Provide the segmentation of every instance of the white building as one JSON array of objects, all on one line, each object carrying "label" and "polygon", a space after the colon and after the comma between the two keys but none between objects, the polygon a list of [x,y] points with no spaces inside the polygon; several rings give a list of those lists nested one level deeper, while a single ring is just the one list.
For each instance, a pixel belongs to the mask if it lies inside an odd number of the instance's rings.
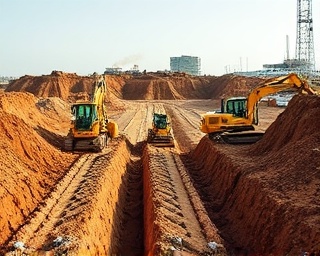
[{"label": "white building", "polygon": [[201,66],[201,59],[198,57],[182,55],[181,57],[170,57],[170,70],[173,72],[183,72],[192,75],[196,76],[201,75],[201,70],[200,72]]}]

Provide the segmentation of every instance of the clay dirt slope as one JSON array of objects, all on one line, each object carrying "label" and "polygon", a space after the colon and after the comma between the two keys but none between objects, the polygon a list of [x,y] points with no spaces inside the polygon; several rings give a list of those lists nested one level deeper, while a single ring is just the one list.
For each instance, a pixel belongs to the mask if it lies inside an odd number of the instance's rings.
[{"label": "clay dirt slope", "polygon": [[2,245],[12,235],[12,231],[17,229],[30,213],[34,211],[41,201],[46,197],[49,190],[64,174],[70,165],[75,160],[76,155],[61,152],[58,146],[61,136],[63,135],[61,131],[64,126],[64,122],[68,123],[69,116],[66,114],[67,104],[58,98],[48,98],[44,100],[36,98],[34,95],[26,93],[0,93],[0,121],[1,151],[0,149],[1,173],[0,177],[1,183],[1,216],[0,220],[1,224],[0,241]]},{"label": "clay dirt slope", "polygon": [[[109,115],[119,123],[120,132],[124,135],[113,141],[105,151],[99,154],[71,153],[62,152],[59,146],[68,130],[69,117],[67,101],[74,101],[90,91],[89,85],[81,91],[74,88],[83,83],[75,74],[54,73],[46,77],[32,79],[44,79],[35,88],[33,81],[14,81],[1,96],[2,136],[1,160],[1,203],[6,212],[1,214],[2,227],[1,238],[1,253],[15,253],[12,246],[18,241],[24,242],[23,252],[31,255],[36,251],[44,253],[70,253],[86,255],[106,255],[110,254],[129,255],[161,255],[165,254],[190,255],[298,255],[305,251],[314,252],[319,249],[320,234],[318,149],[319,145],[319,122],[319,97],[295,97],[286,109],[261,106],[261,129],[266,129],[282,111],[278,118],[269,128],[261,141],[251,146],[238,146],[215,144],[200,132],[198,127],[200,113],[218,108],[219,102],[211,100],[229,94],[242,94],[261,79],[247,79],[243,77],[227,76],[196,79],[161,75],[157,78],[152,73],[148,82],[146,77],[139,78],[110,76],[106,77],[109,89]],[[170,116],[177,147],[173,150],[158,149],[145,145],[147,130],[151,125],[152,112],[158,110],[166,111]],[[34,94],[9,92],[16,90],[29,91],[34,88]],[[214,242],[217,247],[213,249],[208,246]],[[64,77],[60,81],[56,76]],[[13,86],[20,83],[20,88]],[[129,96],[136,101],[128,100]]]},{"label": "clay dirt slope", "polygon": [[[253,78],[230,75],[226,75],[219,77],[212,76],[194,77],[186,74],[176,73],[172,74],[152,73],[148,73],[145,75],[136,76],[128,75],[105,75],[108,89],[107,99],[110,99],[109,104],[113,105],[114,101],[118,103],[117,99],[136,100],[152,100],[197,99],[217,99],[228,96],[247,96],[248,90],[259,84],[263,79],[251,77]],[[66,73],[59,71],[53,71],[50,75],[34,76],[26,75],[10,83],[6,89],[6,92],[17,91],[29,92],[38,97],[58,97],[64,100],[74,101],[79,98],[83,98],[88,96],[92,90],[91,86],[94,79],[94,75],[88,76],[79,76],[74,73]]]}]

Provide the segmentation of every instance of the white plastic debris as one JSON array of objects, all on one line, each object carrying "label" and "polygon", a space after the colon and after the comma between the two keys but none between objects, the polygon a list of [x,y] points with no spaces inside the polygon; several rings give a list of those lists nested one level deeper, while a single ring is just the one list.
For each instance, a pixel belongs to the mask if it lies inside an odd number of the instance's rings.
[{"label": "white plastic debris", "polygon": [[176,248],[173,246],[171,246],[170,249],[172,251],[176,251]]},{"label": "white plastic debris", "polygon": [[53,241],[54,246],[58,246],[62,244],[64,241],[63,237],[59,236],[54,240]]},{"label": "white plastic debris", "polygon": [[177,237],[173,237],[172,236],[171,241],[173,245],[176,249],[182,249],[182,245],[183,247],[182,243],[183,239],[179,237],[175,236]]},{"label": "white plastic debris", "polygon": [[208,245],[209,248],[213,250],[217,250],[218,244],[219,243],[213,242],[209,242]]},{"label": "white plastic debris", "polygon": [[14,246],[15,249],[21,249],[19,250],[24,249],[25,249],[25,244],[23,242],[19,241],[15,242],[13,246]]},{"label": "white plastic debris", "polygon": [[176,243],[182,244],[182,238],[178,237],[173,237],[173,241],[178,242]]}]

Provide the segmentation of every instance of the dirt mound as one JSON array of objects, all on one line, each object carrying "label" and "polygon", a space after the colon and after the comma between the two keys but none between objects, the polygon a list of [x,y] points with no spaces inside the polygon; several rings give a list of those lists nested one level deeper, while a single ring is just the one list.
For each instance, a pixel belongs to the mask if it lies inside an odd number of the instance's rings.
[{"label": "dirt mound", "polygon": [[255,87],[260,83],[264,81],[265,80],[260,78],[254,77],[248,77],[240,76],[229,74],[215,78],[217,79],[212,79],[210,83],[208,88],[208,92],[207,92],[211,99],[224,98],[234,96],[247,96],[250,90],[251,89]]},{"label": "dirt mound", "polygon": [[168,100],[181,99],[190,99],[207,98],[206,90],[211,80],[210,78],[200,77],[195,77],[184,75],[178,75],[172,76],[168,75],[166,76],[162,76],[154,74],[149,74],[144,76],[134,77],[126,81],[126,83],[123,88],[123,98],[129,100],[155,100],[164,99]]},{"label": "dirt mound", "polygon": [[224,97],[237,96],[245,96],[248,94],[249,90],[256,86],[264,80],[260,78],[230,75],[226,75],[219,77],[194,77],[182,74],[180,74],[161,76],[157,74],[147,75],[132,78],[126,81],[125,85],[123,87],[123,98],[129,100],[154,100],[165,99],[169,100],[180,99],[216,99]]},{"label": "dirt mound", "polygon": [[309,150],[311,145],[317,146],[320,140],[320,134],[319,130],[320,124],[320,99],[318,96],[300,95],[296,95],[290,101],[284,112],[280,114],[274,123],[270,125],[262,139],[262,140],[255,144],[251,152],[252,154],[259,155],[271,152],[278,152],[285,151],[290,147],[292,153],[308,148]]},{"label": "dirt mound", "polygon": [[49,75],[35,76],[31,76],[27,75],[20,78],[21,79],[16,80],[9,84],[5,91],[7,92],[16,91],[30,92],[31,93],[38,97],[58,97],[62,99],[67,100],[71,96],[75,96],[72,93],[76,94],[80,92],[90,92],[93,81],[93,78],[90,77],[80,76],[74,73],[65,73],[58,71],[54,71]]},{"label": "dirt mound", "polygon": [[[121,105],[118,99],[133,100],[158,100],[191,99],[214,99],[229,96],[240,96],[247,95],[249,90],[258,84],[263,79],[228,75],[217,77],[206,76],[202,77],[195,77],[180,73],[168,74],[148,73],[140,76],[124,75],[106,75],[105,77],[107,82],[108,92],[106,97],[111,107],[115,107]],[[24,76],[8,85],[5,92],[18,91],[29,92],[39,97],[58,97],[69,102],[89,98],[93,82],[93,76],[79,76],[74,73],[65,73],[58,71],[53,71],[50,75],[36,76]]]},{"label": "dirt mound", "polygon": [[[12,91],[28,92],[33,94],[38,97],[46,98],[51,97],[57,97],[69,102],[73,102],[81,100],[88,100],[92,92],[92,87],[94,83],[94,76],[79,76],[74,73],[66,73],[59,71],[53,71],[50,75],[34,76],[26,75],[10,83],[4,92],[14,92]],[[124,107],[122,103],[118,99],[122,98],[121,89],[124,84],[126,76],[121,77],[119,76],[106,76],[107,90],[106,99],[109,108],[117,110]]]},{"label": "dirt mound", "polygon": [[26,93],[2,93],[0,96],[0,130],[1,144],[0,157],[1,161],[0,170],[0,182],[2,185],[0,188],[0,207],[7,210],[2,211],[0,222],[0,244],[3,244],[4,240],[8,238],[12,230],[17,229],[20,225],[35,208],[40,201],[44,198],[50,189],[74,160],[76,157],[62,152],[57,148],[52,145],[59,140],[59,134],[55,132],[55,126],[58,131],[58,125],[57,120],[62,117],[61,110],[60,101],[55,99],[49,101],[45,104],[37,99],[34,95]]}]

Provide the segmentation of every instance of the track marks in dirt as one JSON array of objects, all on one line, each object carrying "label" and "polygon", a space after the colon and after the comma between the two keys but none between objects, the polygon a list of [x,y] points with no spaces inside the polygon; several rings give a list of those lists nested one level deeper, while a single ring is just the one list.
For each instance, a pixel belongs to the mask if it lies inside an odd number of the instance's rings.
[{"label": "track marks in dirt", "polygon": [[200,139],[205,135],[199,130],[200,120],[200,116],[195,115],[194,111],[180,108],[171,104],[165,106],[166,111],[171,118],[172,122],[172,127],[175,138],[178,142],[179,147],[182,152],[188,152],[195,147]]},{"label": "track marks in dirt", "polygon": [[133,144],[146,140],[147,134],[147,128],[150,122],[148,116],[150,116],[149,111],[150,113],[150,106],[142,103],[138,104],[132,103],[128,109],[117,121],[118,125],[119,125],[120,133],[126,135],[127,139]]},{"label": "track marks in dirt", "polygon": [[107,154],[110,149],[108,149],[102,153],[92,154],[85,154],[79,157],[67,174],[61,179],[54,189],[41,205],[34,211],[25,225],[21,226],[17,233],[14,235],[15,241],[24,241],[24,243],[32,244],[33,247],[37,248],[41,248],[46,242],[48,234],[51,234],[55,227],[59,223],[67,208],[72,209],[73,200],[74,201],[81,197],[81,192],[79,189],[80,184],[85,181],[87,173],[94,164],[94,163],[102,154]]},{"label": "track marks in dirt", "polygon": [[196,215],[200,225],[203,230],[203,233],[207,241],[211,242],[213,241],[220,244],[224,242],[218,233],[219,232],[216,226],[212,223],[204,206],[197,191],[194,186],[188,172],[179,156],[176,154],[172,154],[173,157],[183,184],[185,189],[185,191],[188,195],[194,211]]},{"label": "track marks in dirt", "polygon": [[[60,255],[64,254],[77,255],[110,255],[114,254],[131,255],[143,255],[143,210],[141,153],[143,144],[132,145],[122,136],[111,141],[107,149],[100,153],[85,154],[78,159],[67,174],[59,183],[51,194],[37,209],[27,222],[12,238],[8,245],[8,252],[15,241],[23,241],[26,246],[25,255],[42,255],[43,253]],[[10,255],[15,255],[16,251],[12,251]],[[55,239],[62,240],[57,244]]]},{"label": "track marks in dirt", "polygon": [[158,103],[156,100],[151,102],[142,102],[136,103],[132,102],[125,113],[117,120],[119,127],[120,133],[124,134],[130,142],[134,145],[147,139],[148,129],[152,127],[152,120],[154,112],[161,113],[165,113],[165,109],[162,103]]},{"label": "track marks in dirt", "polygon": [[[156,148],[152,146],[148,146],[144,156],[144,183],[150,183],[143,185],[147,188],[144,195],[147,201],[145,201],[145,214],[152,216],[147,218],[146,229],[146,235],[155,241],[147,241],[147,246],[146,250],[151,254],[156,252],[157,256],[167,253],[174,248],[198,255],[202,253],[210,253],[207,243],[212,239],[216,242],[220,243],[222,241],[217,233],[214,234],[209,232],[210,228],[216,230],[213,224],[209,225],[211,223],[208,217],[204,217],[205,213],[204,207],[200,207],[200,199],[196,199],[197,195],[190,182],[187,191],[184,183],[189,181],[185,170],[181,161],[174,150],[170,150],[163,148]],[[182,242],[179,246],[173,241],[177,238],[181,238]],[[150,203],[150,195],[154,206],[153,213]],[[156,244],[154,249],[150,244]],[[188,195],[192,190],[193,196]],[[198,222],[200,216],[202,223]],[[196,205],[197,209],[193,209]],[[206,225],[205,221],[209,221]],[[148,222],[153,221],[153,224]]]}]

